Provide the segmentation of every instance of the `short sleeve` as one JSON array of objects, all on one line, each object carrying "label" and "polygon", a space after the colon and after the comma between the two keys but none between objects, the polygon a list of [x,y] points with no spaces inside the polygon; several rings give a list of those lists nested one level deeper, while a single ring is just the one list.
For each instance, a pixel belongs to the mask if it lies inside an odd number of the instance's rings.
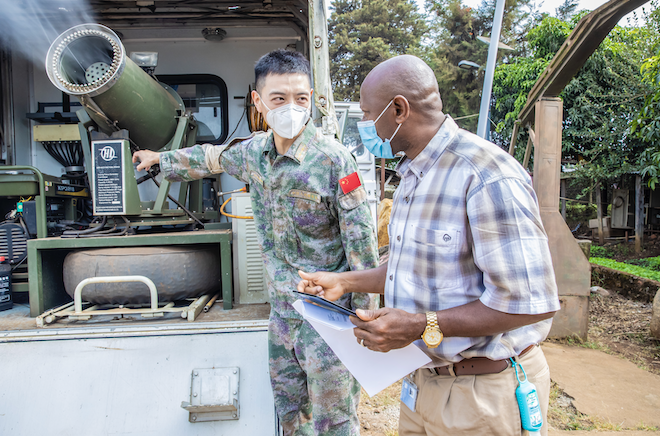
[{"label": "short sleeve", "polygon": [[559,310],[558,294],[547,236],[542,223],[535,194],[531,186],[522,180],[514,178],[505,178],[485,184],[468,197],[467,206],[469,225],[473,240],[473,249],[475,265],[483,272],[485,290],[480,299],[484,305],[498,311],[514,314],[540,314]]}]

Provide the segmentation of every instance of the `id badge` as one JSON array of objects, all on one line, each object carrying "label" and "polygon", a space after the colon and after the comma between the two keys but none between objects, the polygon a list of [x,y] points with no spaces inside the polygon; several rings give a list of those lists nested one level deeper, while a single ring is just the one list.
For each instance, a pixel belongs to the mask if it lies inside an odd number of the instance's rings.
[{"label": "id badge", "polygon": [[418,389],[416,385],[409,377],[404,377],[402,384],[401,396],[400,398],[402,403],[404,403],[412,412],[416,412],[416,402],[418,393]]}]

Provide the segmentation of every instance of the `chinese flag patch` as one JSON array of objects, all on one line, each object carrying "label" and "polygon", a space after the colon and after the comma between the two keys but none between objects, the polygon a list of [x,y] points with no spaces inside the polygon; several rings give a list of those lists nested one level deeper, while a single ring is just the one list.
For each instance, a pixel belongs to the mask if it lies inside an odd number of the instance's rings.
[{"label": "chinese flag patch", "polygon": [[344,194],[348,194],[349,193],[361,186],[361,182],[358,174],[359,173],[355,172],[339,180],[341,188]]}]

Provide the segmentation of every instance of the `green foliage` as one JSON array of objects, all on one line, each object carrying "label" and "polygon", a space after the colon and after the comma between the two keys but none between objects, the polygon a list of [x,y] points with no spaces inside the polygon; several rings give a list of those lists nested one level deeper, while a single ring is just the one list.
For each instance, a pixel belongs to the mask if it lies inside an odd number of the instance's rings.
[{"label": "green foliage", "polygon": [[653,0],[652,5],[656,9],[646,16],[648,27],[647,31],[651,41],[654,53],[645,60],[641,69],[643,82],[649,89],[641,109],[635,116],[631,124],[631,133],[647,147],[641,157],[640,168],[641,174],[646,178],[651,189],[655,189],[655,185],[660,182],[660,149],[658,145],[660,141],[660,54],[656,54],[660,48],[660,11],[657,7],[657,2]]},{"label": "green foliage", "polygon": [[660,281],[660,271],[650,269],[640,266],[627,264],[606,258],[598,257],[591,257],[589,262],[599,265],[634,275],[635,276],[645,278],[651,280]]},{"label": "green foliage", "polygon": [[528,42],[532,49],[533,56],[538,59],[545,59],[550,60],[559,49],[574,27],[574,23],[564,21],[558,18],[551,17],[547,17],[542,20],[540,24],[530,31],[528,38]]},{"label": "green foliage", "polygon": [[[649,88],[648,84],[642,81],[640,69],[644,58],[651,54],[651,31],[648,27],[624,27],[616,26],[560,95],[563,101],[564,115],[562,138],[563,159],[575,162],[575,177],[582,186],[590,186],[595,182],[613,181],[625,174],[639,169],[646,147],[632,134],[631,123],[636,114],[641,110]],[[495,103],[492,109],[492,117],[500,120],[493,139],[502,146],[507,146],[516,120],[535,81],[585,13],[581,12],[568,21],[546,16],[538,26],[529,33],[528,40],[532,56],[525,58],[516,58],[507,64],[497,66],[493,91]],[[516,158],[522,160],[527,133],[519,132]],[[660,164],[660,153],[655,157]]]},{"label": "green foliage", "polygon": [[597,212],[595,204],[584,204],[572,202],[567,202],[566,207],[566,222],[570,229],[575,229],[579,224],[583,230],[584,229],[588,228],[588,220],[596,218]]},{"label": "green foliage", "polygon": [[596,51],[587,61],[580,72],[568,85],[562,94],[565,110],[563,136],[563,157],[581,162],[575,176],[583,179],[585,184],[594,181],[612,181],[624,174],[637,170],[644,147],[631,134],[630,125],[634,114],[640,111],[648,88],[640,79],[641,61],[649,52],[644,29],[616,26]]},{"label": "green foliage", "polygon": [[610,249],[606,247],[596,245],[592,244],[590,249],[591,257],[608,258],[612,257],[615,253]]},{"label": "green foliage", "polygon": [[[429,12],[430,32],[424,58],[435,72],[443,100],[444,112],[452,116],[462,128],[475,132],[477,128],[478,119],[476,115],[479,111],[484,78],[483,73],[487,62],[488,45],[478,40],[477,36],[490,34],[496,0],[484,0],[477,10],[463,5],[462,0],[427,0],[426,5]],[[532,27],[530,13],[523,10],[529,5],[530,0],[510,0],[506,2],[502,27],[502,41],[510,45],[519,46],[519,38]],[[482,66],[478,70],[465,70],[458,67],[458,63],[463,60],[472,61]],[[499,56],[506,56],[502,51]]]},{"label": "green foliage", "polygon": [[328,26],[330,43],[329,50],[331,62],[331,76],[334,89],[334,95],[337,100],[358,101],[360,85],[370,70],[381,62],[396,55],[405,54],[415,54],[419,49],[420,40],[427,27],[422,15],[418,11],[414,0],[334,0],[333,11]]},{"label": "green foliage", "polygon": [[529,33],[527,42],[532,53],[531,57],[516,57],[512,62],[504,63],[497,67],[494,80],[493,93],[496,98],[494,114],[505,114],[503,119],[497,124],[497,132],[502,133],[508,125],[509,137],[514,122],[527,100],[527,95],[540,75],[549,63],[554,54],[561,46],[572,30],[569,24],[556,18],[546,17],[538,26],[532,29]]},{"label": "green foliage", "polygon": [[[464,70],[458,67],[458,63],[462,60],[467,60],[482,64],[487,54],[487,46],[475,39],[482,24],[476,20],[474,12],[471,8],[463,6],[461,0],[437,0],[429,3],[432,20],[431,28],[436,30],[436,36],[434,45],[428,48],[426,60],[434,71],[439,85],[443,103],[443,111],[455,118],[462,118],[479,112],[480,94],[483,81],[481,71]],[[470,130],[476,131],[477,121],[476,116],[459,121],[461,126]]]},{"label": "green foliage", "polygon": [[[516,57],[496,67],[493,85],[493,98],[495,102],[491,110],[491,118],[499,120],[493,133],[492,138],[503,147],[507,146],[513,131],[514,123],[526,102],[528,95],[538,78],[548,65],[556,52],[561,46],[572,30],[571,24],[553,17],[545,17],[537,26],[530,30],[527,40],[529,55]],[[515,157],[520,161],[523,161],[524,147],[518,147]],[[521,141],[527,141],[527,133],[521,132],[519,136]]]},{"label": "green foliage", "polygon": [[579,4],[578,0],[565,0],[563,4],[556,8],[556,16],[561,20],[567,20],[571,18],[577,11]]},{"label": "green foliage", "polygon": [[654,271],[660,271],[660,255],[659,257],[655,257],[639,259],[632,259],[625,262],[633,265],[637,265]]}]

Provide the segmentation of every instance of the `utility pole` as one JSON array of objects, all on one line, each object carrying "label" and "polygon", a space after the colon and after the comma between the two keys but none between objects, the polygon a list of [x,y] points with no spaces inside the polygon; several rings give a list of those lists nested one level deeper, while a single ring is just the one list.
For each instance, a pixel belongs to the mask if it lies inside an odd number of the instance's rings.
[{"label": "utility pole", "polygon": [[497,59],[497,54],[501,31],[505,2],[505,0],[497,0],[495,12],[493,20],[493,24],[485,73],[478,124],[477,135],[488,140],[489,124],[489,110],[494,74],[495,66]]}]

